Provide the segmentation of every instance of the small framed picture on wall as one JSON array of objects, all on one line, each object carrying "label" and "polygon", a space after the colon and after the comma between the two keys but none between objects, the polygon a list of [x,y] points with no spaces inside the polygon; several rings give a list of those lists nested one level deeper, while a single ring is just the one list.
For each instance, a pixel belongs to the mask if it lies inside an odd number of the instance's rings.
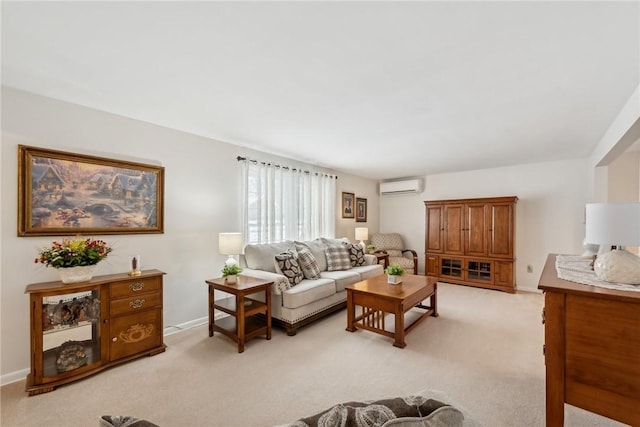
[{"label": "small framed picture on wall", "polygon": [[355,216],[354,212],[355,208],[355,197],[354,193],[342,192],[342,218],[354,218]]},{"label": "small framed picture on wall", "polygon": [[367,199],[363,198],[356,198],[356,222],[366,222],[367,220]]}]

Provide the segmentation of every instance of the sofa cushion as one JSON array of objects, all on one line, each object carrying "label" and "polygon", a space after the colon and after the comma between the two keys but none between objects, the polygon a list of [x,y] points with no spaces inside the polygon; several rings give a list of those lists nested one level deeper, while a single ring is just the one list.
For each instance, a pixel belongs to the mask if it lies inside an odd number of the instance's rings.
[{"label": "sofa cushion", "polygon": [[365,280],[384,274],[383,266],[379,264],[372,265],[365,265],[351,268],[350,272],[355,272],[359,274],[361,280]]},{"label": "sofa cushion", "polygon": [[274,261],[274,257],[275,255],[289,251],[294,251],[295,247],[293,241],[286,241],[282,242],[267,244],[254,244],[246,245],[244,249],[244,256],[248,268],[252,269],[276,272]]},{"label": "sofa cushion", "polygon": [[313,255],[316,260],[318,267],[320,271],[327,271],[327,264],[325,252],[326,244],[320,239],[316,239],[312,241],[306,241],[302,242],[298,241],[295,241],[296,250],[299,250],[301,248],[307,248]]},{"label": "sofa cushion", "polygon": [[335,281],[328,279],[321,278],[316,280],[311,280],[305,279],[296,286],[282,293],[282,301],[283,307],[290,309],[295,309],[329,296],[336,294]]},{"label": "sofa cushion", "polygon": [[303,273],[305,278],[313,280],[320,278],[320,270],[316,259],[309,249],[301,246],[298,250],[298,262]]},{"label": "sofa cushion", "polygon": [[336,271],[347,270],[351,268],[351,262],[349,252],[345,245],[339,246],[328,246],[325,250],[326,257],[327,261],[327,271]]},{"label": "sofa cushion", "polygon": [[277,272],[285,276],[288,280],[292,287],[298,285],[304,278],[303,272],[299,265],[296,253],[290,251],[280,254],[274,256],[275,266]]},{"label": "sofa cushion", "polygon": [[346,286],[356,283],[362,280],[360,274],[352,269],[347,270],[337,271],[330,271],[322,272],[320,277],[333,280],[335,283],[336,292],[344,291]]},{"label": "sofa cushion", "polygon": [[349,252],[350,259],[352,267],[360,266],[365,264],[364,250],[360,244],[350,244],[350,243],[346,245]]}]

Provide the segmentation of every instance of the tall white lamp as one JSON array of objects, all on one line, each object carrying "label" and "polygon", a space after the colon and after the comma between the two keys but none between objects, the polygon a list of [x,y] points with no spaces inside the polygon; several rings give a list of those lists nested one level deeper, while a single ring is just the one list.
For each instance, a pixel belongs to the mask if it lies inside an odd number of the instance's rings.
[{"label": "tall white lamp", "polygon": [[365,252],[366,252],[366,245],[363,240],[368,240],[368,228],[364,227],[358,227],[356,228],[355,229],[355,239],[360,241],[359,245],[360,244]]},{"label": "tall white lamp", "polygon": [[594,264],[594,270],[598,278],[605,281],[629,284],[640,284],[640,257],[633,254],[624,249],[625,246],[640,246],[640,203],[593,203],[586,205],[586,233],[585,242],[616,247],[611,252],[607,252],[598,256]]},{"label": "tall white lamp", "polygon": [[229,266],[233,265],[237,265],[238,263],[234,256],[240,254],[242,250],[242,246],[243,238],[242,233],[231,232],[229,233],[219,233],[219,253],[225,255],[229,256],[225,263],[225,265]]}]

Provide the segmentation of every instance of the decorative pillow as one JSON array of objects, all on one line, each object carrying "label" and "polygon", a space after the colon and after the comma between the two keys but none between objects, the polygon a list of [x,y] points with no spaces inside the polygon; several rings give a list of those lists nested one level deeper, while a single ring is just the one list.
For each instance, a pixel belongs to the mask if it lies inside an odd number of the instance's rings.
[{"label": "decorative pillow", "polygon": [[314,280],[320,278],[320,270],[316,259],[309,249],[307,249],[304,247],[300,247],[297,252],[298,252],[298,262],[303,274],[306,279]]},{"label": "decorative pillow", "polygon": [[443,407],[449,407],[446,404],[432,399],[423,399],[419,401],[407,400],[403,398],[394,398],[368,402],[349,402],[336,405],[318,414],[302,419],[295,423],[296,426],[356,426],[361,427],[382,426],[390,420],[407,417],[424,417]]},{"label": "decorative pillow", "polygon": [[159,427],[158,425],[150,422],[149,421],[128,416],[115,416],[105,415],[100,418],[100,426],[103,427]]},{"label": "decorative pillow", "polygon": [[341,245],[342,246],[328,246],[325,250],[326,257],[328,266],[327,269],[329,271],[334,271],[347,270],[351,268],[351,261],[350,257],[349,252],[345,246]]},{"label": "decorative pillow", "polygon": [[321,272],[327,270],[327,265],[325,252],[326,244],[319,238],[312,241],[294,241],[296,250],[300,250],[301,248],[305,248],[309,250],[313,255],[316,261]]},{"label": "decorative pillow", "polygon": [[364,250],[360,244],[352,244],[348,243],[346,246],[349,252],[351,265],[352,267],[361,266],[366,264]]},{"label": "decorative pillow", "polygon": [[275,267],[278,273],[282,274],[288,279],[290,284],[292,287],[298,284],[303,280],[304,276],[300,267],[295,252],[289,251],[275,256]]}]

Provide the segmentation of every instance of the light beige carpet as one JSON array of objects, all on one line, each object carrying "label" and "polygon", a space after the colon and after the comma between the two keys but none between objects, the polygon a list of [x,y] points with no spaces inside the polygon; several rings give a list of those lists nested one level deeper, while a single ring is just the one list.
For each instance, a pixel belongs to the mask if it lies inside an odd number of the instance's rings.
[{"label": "light beige carpet", "polygon": [[[97,426],[100,415],[129,415],[146,419],[162,426],[273,426],[313,414],[341,401],[377,399],[410,394],[428,387],[446,393],[487,427],[507,427],[544,426],[544,362],[542,354],[543,327],[541,323],[542,295],[534,293],[511,294],[448,284],[439,284],[439,318],[429,318],[406,336],[407,348],[401,349],[392,346],[392,340],[367,331],[346,332],[346,310],[299,330],[297,337],[288,337],[282,330],[274,329],[272,340],[256,339],[248,342],[244,353],[238,355],[235,343],[219,334],[210,339],[205,325],[166,337],[167,352],[122,365],[43,395],[27,397],[22,381],[2,387],[0,424],[4,427],[23,426]],[[567,406],[566,425],[580,427],[621,426],[611,420]]]}]

